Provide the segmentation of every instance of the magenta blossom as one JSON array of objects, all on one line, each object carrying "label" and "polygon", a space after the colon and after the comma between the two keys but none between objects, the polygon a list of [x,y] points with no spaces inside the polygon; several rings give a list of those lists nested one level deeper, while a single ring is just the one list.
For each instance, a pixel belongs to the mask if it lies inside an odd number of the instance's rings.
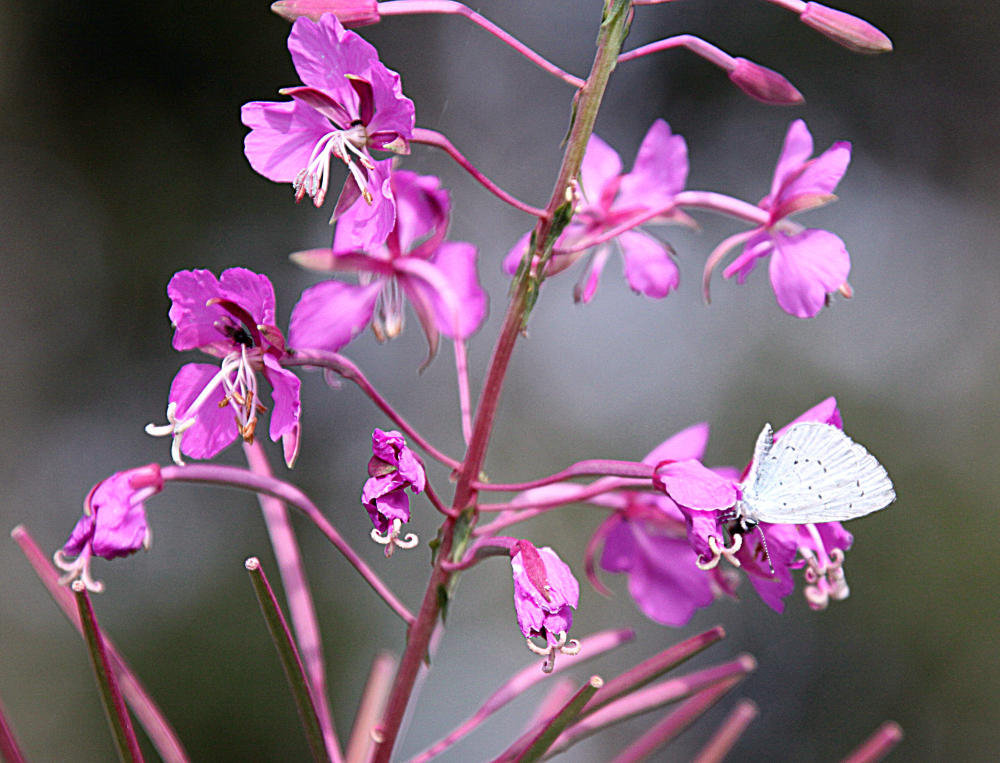
[{"label": "magenta blossom", "polygon": [[[616,512],[601,525],[588,549],[588,573],[598,589],[603,588],[593,575],[590,554],[598,541],[605,541],[599,564],[605,571],[627,574],[629,592],[642,612],[655,622],[676,627],[685,626],[697,609],[708,606],[720,595],[733,595],[735,582],[728,570],[698,568],[696,554],[685,537],[685,516],[675,502],[666,495],[632,490],[619,490],[589,499],[594,503],[615,508]],[[665,441],[643,459],[644,463],[654,465],[668,459],[702,459],[708,437],[708,424],[697,424],[682,431]]]},{"label": "magenta blossom", "polygon": [[401,433],[397,431],[385,431],[375,428],[372,437],[372,456],[368,465],[369,478],[364,485],[361,498],[374,526],[371,535],[376,542],[386,546],[385,555],[390,557],[395,547],[412,548],[417,544],[417,536],[411,533],[400,539],[401,526],[410,520],[409,498],[405,491],[407,487],[414,493],[423,492],[426,482],[424,467],[414,453],[407,446]]},{"label": "magenta blossom", "polygon": [[[54,563],[66,573],[59,581],[64,584],[79,577],[90,591],[100,592],[104,585],[91,577],[89,566],[91,557],[95,555],[109,560],[129,555],[150,545],[151,535],[146,519],[144,501],[163,490],[163,481],[159,466],[154,464],[116,473],[93,487],[84,501],[84,512],[64,546],[54,554]],[[68,561],[69,556],[76,557],[73,561]]]},{"label": "magenta blossom", "polygon": [[402,94],[399,75],[382,65],[374,48],[355,33],[345,29],[333,14],[324,14],[317,23],[305,17],[295,20],[287,43],[303,85],[280,90],[294,100],[286,102],[251,102],[242,106],[241,121],[252,130],[245,138],[245,153],[253,168],[272,181],[293,183],[297,201],[307,194],[321,207],[328,188],[331,156],[344,162],[350,174],[335,207],[334,220],[350,209],[355,209],[352,221],[365,246],[381,243],[393,228],[396,213],[389,182],[389,160],[374,161],[368,149],[407,153],[414,124],[414,104]]},{"label": "magenta blossom", "polygon": [[384,245],[367,246],[354,223],[354,209],[343,216],[337,226],[333,248],[304,251],[293,255],[294,261],[308,268],[325,272],[356,272],[360,282],[356,285],[330,280],[306,289],[292,313],[289,339],[292,347],[338,351],[370,323],[379,341],[397,336],[404,324],[403,295],[409,299],[428,340],[430,360],[436,352],[440,333],[457,340],[466,338],[477,330],[487,312],[487,296],[477,280],[475,247],[469,243],[444,241],[449,219],[450,197],[437,178],[405,171],[392,171],[390,182],[398,209],[396,222]]},{"label": "magenta blossom", "polygon": [[259,414],[265,412],[256,374],[261,372],[272,387],[273,409],[270,421],[270,438],[275,442],[281,439],[286,463],[291,468],[298,453],[300,428],[300,380],[279,363],[287,354],[284,337],[275,324],[275,299],[272,285],[267,277],[239,267],[226,270],[218,279],[208,270],[180,271],[173,276],[167,288],[172,304],[168,314],[175,328],[173,347],[180,351],[197,349],[222,359],[221,366],[191,362],[180,369],[170,388],[165,426],[148,425],[145,431],[154,436],[172,436],[172,460],[183,466],[182,454],[199,459],[212,458],[239,436],[252,443]]},{"label": "magenta blossom", "polygon": [[[623,175],[620,156],[596,134],[591,136],[582,162],[579,187],[580,199],[572,221],[559,237],[547,271],[550,275],[566,269],[589,251],[588,264],[576,286],[574,294],[577,301],[589,302],[596,291],[599,279],[610,253],[610,241],[603,240],[610,231],[623,228],[616,238],[624,261],[625,276],[632,289],[653,298],[663,298],[678,286],[679,276],[669,247],[636,227],[641,222],[686,222],[689,218],[673,206],[673,197],[684,188],[688,170],[686,143],[681,136],[672,134],[667,123],[659,118],[649,129],[640,146],[632,172]],[[510,251],[504,262],[504,270],[512,274],[516,271],[528,244],[530,234],[526,234]]]},{"label": "magenta blossom", "polygon": [[[567,641],[567,634],[572,624],[572,610],[578,606],[579,584],[568,567],[550,547],[537,548],[528,541],[519,540],[511,550],[511,560],[514,585],[514,606],[519,625],[530,650],[547,658],[542,670],[549,673],[553,669],[555,653],[576,654],[579,650],[579,643],[574,640]],[[538,647],[531,638],[545,639],[546,647]]]},{"label": "magenta blossom", "polygon": [[837,199],[832,193],[846,171],[851,155],[851,144],[843,141],[835,143],[818,157],[810,158],[813,151],[813,138],[803,120],[796,120],[790,125],[775,171],[770,193],[757,204],[769,214],[769,221],[766,226],[729,239],[709,257],[705,275],[706,283],[715,265],[730,247],[744,242],[743,252],[722,272],[725,278],[736,276],[739,283],[743,284],[760,259],[770,256],[769,274],[778,304],[789,314],[802,318],[815,317],[826,303],[829,295],[838,291],[849,297],[851,293],[847,280],[850,269],[850,258],[844,242],[832,232],[805,228],[788,220],[791,215],[818,207]]},{"label": "magenta blossom", "polygon": [[[759,523],[758,528],[747,534],[734,533],[731,528],[732,510],[714,505],[713,490],[720,495],[730,488],[706,474],[692,470],[685,475],[658,474],[654,481],[677,502],[687,521],[689,543],[698,555],[698,566],[707,570],[715,569],[722,557],[746,571],[754,588],[768,605],[779,612],[783,610],[785,597],[795,589],[792,570],[805,567],[808,586],[804,595],[815,610],[825,608],[830,599],[844,599],[849,593],[842,567],[845,552],[852,544],[852,536],[837,522],[803,525]],[[775,434],[775,441],[793,424],[805,421],[817,421],[842,428],[842,420],[835,399],[831,397],[803,413]],[[734,479],[728,484],[735,492],[740,489]]]}]

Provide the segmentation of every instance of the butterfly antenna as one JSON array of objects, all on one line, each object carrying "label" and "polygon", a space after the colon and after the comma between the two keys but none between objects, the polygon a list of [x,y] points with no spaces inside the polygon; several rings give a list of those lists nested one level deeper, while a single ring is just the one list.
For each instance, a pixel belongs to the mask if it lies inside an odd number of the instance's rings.
[{"label": "butterfly antenna", "polygon": [[755,526],[757,530],[760,534],[762,545],[766,560],[767,560],[771,574],[774,575],[775,571],[768,552],[766,542],[766,538],[759,524]]}]

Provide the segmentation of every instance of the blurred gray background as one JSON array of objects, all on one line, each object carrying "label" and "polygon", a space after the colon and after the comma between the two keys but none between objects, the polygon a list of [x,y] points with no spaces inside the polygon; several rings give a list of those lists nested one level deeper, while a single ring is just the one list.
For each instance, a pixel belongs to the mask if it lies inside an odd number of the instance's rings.
[{"label": "blurred gray background", "polygon": [[[683,637],[722,622],[730,637],[698,659],[702,666],[751,651],[760,667],[720,708],[681,737],[677,758],[697,749],[739,695],[762,707],[732,759],[829,760],[844,754],[886,718],[900,722],[907,733],[898,760],[993,760],[1000,749],[997,652],[998,360],[1000,84],[994,3],[852,0],[843,8],[873,21],[893,38],[897,51],[874,59],[848,53],[766,2],[687,1],[638,10],[628,46],[687,31],[784,73],[807,97],[802,108],[764,107],[741,94],[714,67],[679,50],[632,62],[615,73],[597,129],[630,166],[642,134],[660,116],[689,141],[691,189],[720,190],[754,202],[765,193],[788,122],[805,117],[820,151],[839,138],[854,141],[853,161],[836,203],[801,220],[839,233],[852,253],[854,295],[808,322],[786,316],[776,305],[763,269],[744,288],[716,280],[711,308],[700,303],[699,282],[704,257],[739,224],[700,213],[701,232],[662,230],[680,254],[681,291],[658,303],[631,294],[612,261],[595,301],[585,308],[570,301],[576,270],[548,283],[515,356],[487,466],[494,480],[530,479],[586,457],[637,459],[668,435],[697,420],[713,424],[708,463],[743,465],[762,422],[783,423],[828,395],[837,395],[848,431],[886,463],[900,494],[893,508],[849,526],[857,539],[846,564],[852,597],[814,614],[796,591],[779,617],[744,584],[739,602],[720,602],[677,631],[645,621],[616,577],[610,601],[584,585],[575,633],[634,625],[637,642],[576,672],[611,676]],[[48,552],[64,542],[90,486],[117,469],[169,459],[167,442],[146,437],[143,425],[163,419],[166,392],[184,357],[171,350],[165,284],[177,269],[242,265],[268,273],[275,283],[282,326],[301,290],[317,280],[288,263],[288,252],[329,243],[329,210],[291,204],[291,190],[252,173],[243,156],[239,105],[298,82],[284,45],[289,26],[259,3],[40,2],[0,5],[0,322],[3,332],[0,526],[24,523]],[[150,553],[94,568],[109,590],[97,600],[98,614],[199,760],[288,760],[306,755],[294,710],[241,562],[254,553],[275,570],[259,510],[250,494],[172,487],[148,504],[156,541]],[[530,202],[544,204],[555,175],[572,91],[457,17],[394,18],[360,31],[402,77],[421,126],[440,130],[500,185]],[[84,650],[11,541],[0,558],[0,696],[31,759],[107,760],[114,756]],[[464,577],[437,660],[399,754],[412,755],[447,731],[512,672],[530,662],[512,615],[509,565],[491,560]],[[293,476],[404,598],[416,607],[428,567],[427,546],[385,562],[366,538],[369,526],[359,503],[371,429],[388,423],[353,386],[331,391],[317,374],[305,374],[303,453]],[[346,737],[370,660],[379,650],[403,648],[402,627],[314,529],[296,518],[321,614],[337,725]],[[440,153],[418,146],[403,167],[440,176],[453,193],[452,238],[477,243],[493,313],[470,348],[473,384],[480,382],[503,309],[506,282],[499,260],[531,221],[486,193]],[[424,343],[413,317],[402,337],[383,347],[366,334],[346,350],[390,399],[446,452],[461,453],[450,349],[418,376]],[[582,76],[590,66],[599,0],[485,0],[473,6],[561,65]],[[582,546],[603,515],[577,506],[524,528],[536,544],[554,545],[582,577]],[[450,761],[487,759],[522,728],[540,694],[535,691],[453,752]],[[603,761],[650,725],[650,717],[580,746],[567,759]],[[415,530],[427,541],[436,520],[425,501],[415,501]],[[432,473],[439,492],[449,492],[445,473]],[[240,463],[234,447],[221,460]]]}]

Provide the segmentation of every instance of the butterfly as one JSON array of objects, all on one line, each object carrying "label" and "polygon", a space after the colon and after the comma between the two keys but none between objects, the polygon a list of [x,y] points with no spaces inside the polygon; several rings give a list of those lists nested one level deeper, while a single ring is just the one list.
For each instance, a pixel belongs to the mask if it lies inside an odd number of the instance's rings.
[{"label": "butterfly", "polygon": [[733,516],[739,523],[741,533],[751,530],[760,522],[779,524],[802,524],[849,520],[883,509],[896,500],[893,485],[884,467],[863,447],[834,426],[818,422],[801,422],[790,426],[775,443],[770,424],[766,424],[757,439],[753,458],[746,477],[740,484],[741,497],[734,509]]}]

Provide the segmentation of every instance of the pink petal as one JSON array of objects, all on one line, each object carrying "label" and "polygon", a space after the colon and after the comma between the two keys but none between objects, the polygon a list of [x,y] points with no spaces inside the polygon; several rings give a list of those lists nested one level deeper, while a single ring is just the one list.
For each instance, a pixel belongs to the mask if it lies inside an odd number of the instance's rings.
[{"label": "pink petal", "polygon": [[803,165],[799,174],[790,173],[776,200],[775,206],[784,206],[789,204],[796,198],[802,196],[810,197],[814,196],[823,197],[832,194],[848,168],[851,156],[851,143],[844,141],[840,141],[835,143],[821,155]]},{"label": "pink petal", "polygon": [[253,169],[265,177],[276,182],[292,182],[298,173],[306,167],[316,143],[333,128],[326,118],[312,108],[296,101],[280,102],[257,102],[245,103],[241,110],[241,121],[252,130],[244,139],[245,154]]},{"label": "pink petal", "polygon": [[813,151],[813,142],[811,134],[803,120],[797,119],[791,123],[786,134],[782,150],[775,169],[769,199],[773,200],[777,198],[781,189],[791,175],[799,172],[801,167],[810,157]]},{"label": "pink petal", "polygon": [[229,322],[233,319],[227,311],[215,304],[206,304],[212,299],[222,299],[232,301],[248,312],[256,324],[273,324],[275,320],[275,301],[273,288],[268,278],[243,268],[232,268],[223,272],[220,280],[207,270],[180,271],[172,277],[166,290],[171,300],[169,317],[176,329],[173,341],[174,348],[179,350],[206,349],[210,346],[220,344],[227,350],[234,342],[216,327],[216,322],[222,320]]},{"label": "pink petal", "polygon": [[735,505],[738,494],[733,482],[718,475],[694,459],[690,459],[666,464],[657,470],[657,476],[668,496],[682,507],[699,511],[723,511]]},{"label": "pink petal", "polygon": [[[196,422],[182,434],[181,453],[196,459],[211,459],[236,439],[238,433],[233,413],[228,405],[219,406],[225,399],[224,389],[220,384],[195,413]],[[186,418],[188,408],[219,371],[219,367],[206,364],[193,363],[185,365],[179,370],[172,383],[168,400],[177,403],[177,419]]]},{"label": "pink petal", "polygon": [[850,268],[850,258],[843,241],[834,234],[824,230],[810,229],[794,235],[773,233],[774,250],[769,269],[771,281],[778,303],[787,313],[802,318],[815,317],[825,304],[827,294],[834,292],[847,280]]},{"label": "pink petal", "polygon": [[300,424],[301,408],[300,391],[301,383],[298,377],[291,371],[282,367],[270,354],[264,354],[263,361],[265,366],[264,374],[272,386],[273,407],[270,413],[270,424],[269,433],[272,441],[282,440],[283,452],[287,466],[291,469],[298,454],[300,434]]},{"label": "pink petal", "polygon": [[611,147],[595,134],[592,134],[587,145],[580,172],[583,197],[589,205],[596,205],[605,184],[610,181],[616,179],[621,172],[622,168],[620,157]]},{"label": "pink petal", "polygon": [[322,16],[318,23],[304,18],[297,19],[293,24],[288,40],[288,46],[296,71],[304,84],[325,90],[335,100],[344,105],[355,119],[359,115],[358,98],[345,75],[352,74],[366,79],[373,64],[378,64],[377,50],[355,33],[344,28],[333,14]]},{"label": "pink petal", "polygon": [[502,268],[504,272],[510,275],[515,274],[530,242],[531,230],[518,239],[503,260]]},{"label": "pink petal", "polygon": [[688,172],[688,162],[686,144],[682,136],[671,134],[669,126],[663,119],[657,119],[649,129],[640,146],[632,172],[623,177],[615,207],[641,207],[652,209],[667,206],[685,186]]},{"label": "pink petal", "polygon": [[830,424],[842,430],[843,422],[837,404],[836,398],[831,396],[801,414],[788,424],[777,431],[773,436],[776,442],[784,432],[795,423],[804,422],[818,422]]},{"label": "pink petal", "polygon": [[756,266],[758,260],[772,253],[774,246],[774,241],[771,233],[767,230],[762,229],[748,238],[741,254],[736,257],[723,271],[723,276],[728,279],[736,274],[738,283],[743,284]]},{"label": "pink petal", "polygon": [[610,253],[608,246],[602,245],[593,252],[588,265],[584,272],[582,281],[575,286],[574,297],[577,302],[589,303],[595,294],[602,273]]},{"label": "pink petal", "polygon": [[[399,253],[426,257],[434,250],[446,233],[450,208],[449,194],[446,189],[441,188],[439,179],[432,176],[423,176],[407,171],[393,171],[392,176],[392,186],[395,196],[397,212],[396,228],[393,234],[397,239]],[[413,252],[415,245],[430,236],[428,244],[420,247],[420,252]]]},{"label": "pink petal", "polygon": [[[360,196],[349,205],[346,211],[341,212],[342,202],[338,201],[337,210],[334,215],[338,220],[335,248],[339,250],[349,249],[370,250],[383,243],[389,235],[396,223],[396,207],[390,179],[392,159],[373,162],[375,169],[368,171],[367,186],[373,198],[371,204]],[[354,178],[349,176],[345,190],[355,183]]]},{"label": "pink petal", "polygon": [[466,338],[477,330],[486,314],[488,302],[488,296],[478,283],[476,268],[476,250],[473,245],[463,242],[445,242],[436,252],[432,261],[428,262],[412,257],[406,257],[396,261],[397,268],[407,273],[407,280],[423,293],[433,306],[436,322],[440,332],[452,338]]},{"label": "pink petal", "polygon": [[664,298],[673,290],[677,288],[679,281],[679,272],[668,248],[647,234],[634,230],[622,234],[618,237],[624,260],[625,276],[632,289],[652,298]]},{"label": "pink petal", "polygon": [[665,460],[682,461],[692,459],[700,460],[703,456],[709,437],[709,425],[703,422],[691,426],[673,435],[658,446],[642,459],[643,463],[653,466]]},{"label": "pink petal", "polygon": [[378,280],[366,286],[358,286],[332,280],[320,283],[305,290],[292,312],[289,333],[289,346],[299,349],[318,349],[336,352],[347,344],[368,325],[372,318],[377,297],[382,287],[382,282]]}]

